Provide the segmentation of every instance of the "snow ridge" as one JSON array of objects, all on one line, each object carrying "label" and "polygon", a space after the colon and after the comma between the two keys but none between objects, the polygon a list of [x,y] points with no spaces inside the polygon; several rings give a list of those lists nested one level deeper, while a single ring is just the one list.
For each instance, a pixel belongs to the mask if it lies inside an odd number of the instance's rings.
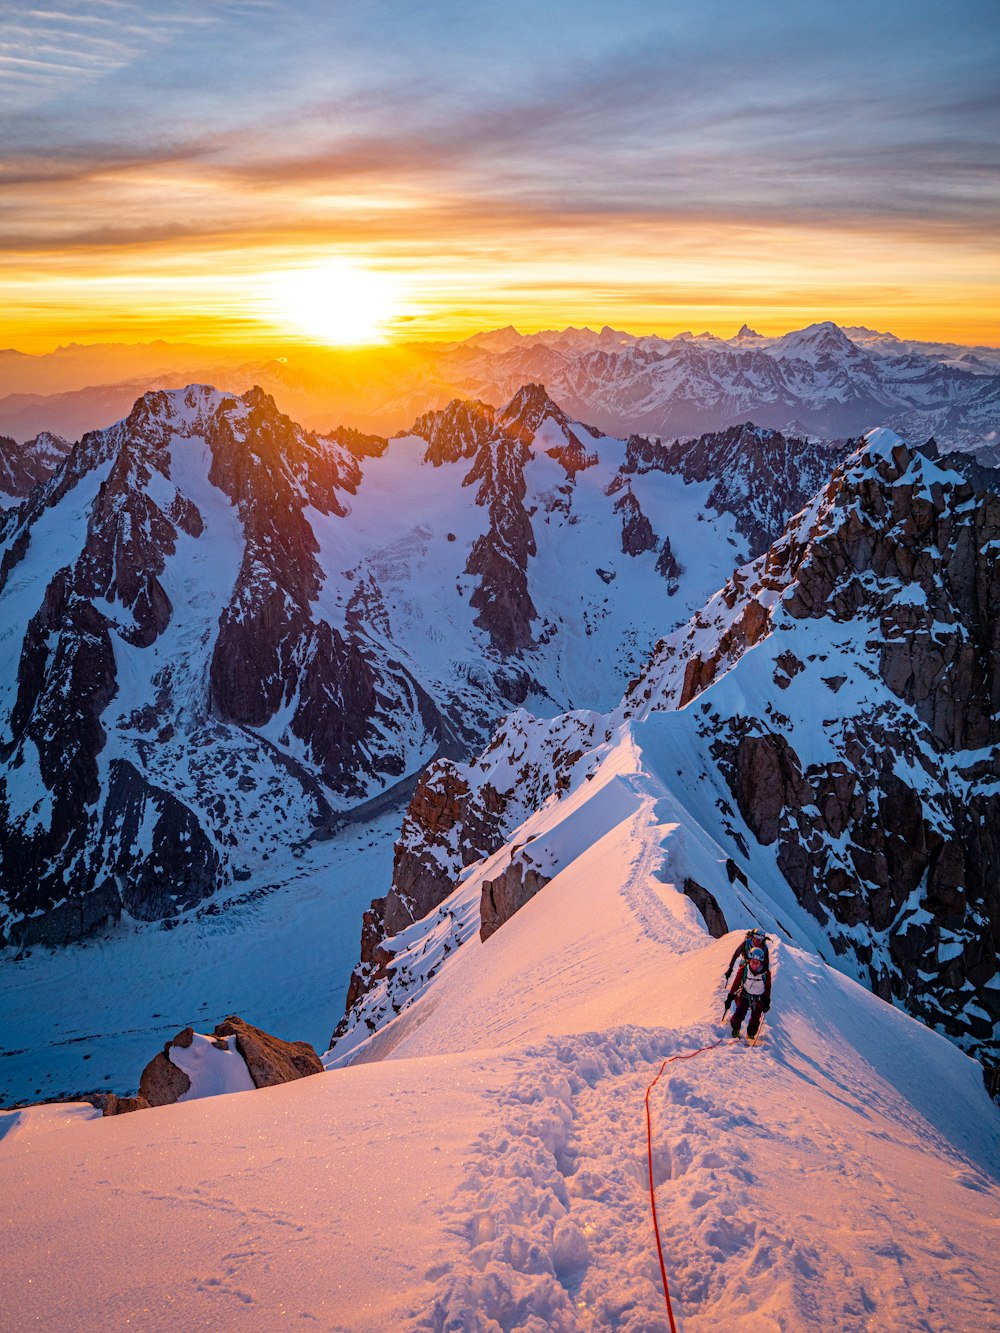
[{"label": "snow ridge", "polygon": [[[475,935],[477,909],[484,939],[560,876],[589,846],[572,833],[579,811],[596,839],[607,826],[601,804],[611,789],[657,794],[656,822],[672,829],[660,852],[672,883],[688,884],[729,923],[747,911],[908,1008],[993,1065],[998,1055],[995,853],[991,839],[999,817],[994,655],[981,640],[980,606],[1000,604],[997,564],[990,554],[1000,514],[993,491],[976,492],[965,476],[883,430],[871,433],[765,556],[739,570],[699,614],[659,645],[615,712],[590,717],[575,746],[554,744],[570,714],[549,731],[526,719],[514,719],[479,764],[440,772],[437,780],[457,791],[444,849],[426,835],[427,813],[415,800],[397,856],[393,893],[404,893],[414,865],[421,873],[423,923],[414,911],[400,935],[390,912],[368,938],[367,957],[379,963],[360,976],[332,1052],[338,1060],[352,1057],[360,1037],[379,1049],[379,1029],[438,983],[433,977],[453,963],[436,954],[430,971],[424,961],[429,933],[446,920],[462,922],[448,950]],[[493,783],[485,773],[504,754],[514,782]],[[532,810],[513,797],[519,790],[539,794]]]}]

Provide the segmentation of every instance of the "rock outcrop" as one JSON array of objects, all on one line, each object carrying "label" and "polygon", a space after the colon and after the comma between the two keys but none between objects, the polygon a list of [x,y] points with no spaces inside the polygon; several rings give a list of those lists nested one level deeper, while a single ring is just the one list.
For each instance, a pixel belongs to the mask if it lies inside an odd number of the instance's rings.
[{"label": "rock outcrop", "polygon": [[236,1015],[231,1015],[215,1028],[214,1035],[221,1038],[235,1037],[236,1048],[245,1061],[252,1080],[257,1088],[267,1087],[323,1072],[323,1066],[314,1048],[306,1041],[287,1042],[247,1023]]},{"label": "rock outcrop", "polygon": [[633,492],[629,486],[615,503],[615,509],[622,517],[621,549],[624,554],[635,556],[657,549],[658,539],[648,518],[643,513]]},{"label": "rock outcrop", "polygon": [[176,1051],[189,1051],[196,1041],[208,1041],[223,1055],[240,1061],[255,1088],[272,1086],[323,1072],[323,1066],[314,1048],[305,1041],[287,1042],[248,1023],[232,1014],[216,1027],[210,1038],[200,1038],[190,1026],[180,1031],[149,1063],[142,1072],[137,1096],[124,1097],[113,1094],[103,1094],[99,1103],[104,1115],[115,1115],[172,1104],[182,1099],[215,1094],[217,1087],[199,1088],[177,1062]]},{"label": "rock outcrop", "polygon": [[685,877],[682,889],[700,911],[710,935],[714,938],[720,938],[729,932],[729,928],[725,916],[713,894],[691,877]]},{"label": "rock outcrop", "polygon": [[522,851],[520,855],[512,858],[499,876],[483,883],[480,908],[480,938],[484,941],[489,938],[548,883],[550,878],[530,863],[530,857]]},{"label": "rock outcrop", "polygon": [[[172,1104],[180,1100],[191,1090],[191,1081],[188,1075],[170,1059],[170,1052],[173,1047],[189,1048],[192,1044],[194,1034],[192,1028],[188,1027],[179,1032],[145,1067],[140,1078],[139,1091],[136,1101],[150,1107]],[[122,1113],[123,1109],[144,1109],[142,1105],[126,1108],[115,1105],[114,1114]]]}]

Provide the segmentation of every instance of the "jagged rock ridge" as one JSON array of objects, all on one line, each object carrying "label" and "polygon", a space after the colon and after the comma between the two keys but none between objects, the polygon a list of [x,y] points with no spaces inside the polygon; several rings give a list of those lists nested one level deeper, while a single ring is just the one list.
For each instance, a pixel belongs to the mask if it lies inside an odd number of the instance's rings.
[{"label": "jagged rock ridge", "polygon": [[33,488],[50,477],[69,451],[70,443],[59,436],[47,431],[21,445],[9,437],[0,435],[0,510],[10,507],[27,497]]}]

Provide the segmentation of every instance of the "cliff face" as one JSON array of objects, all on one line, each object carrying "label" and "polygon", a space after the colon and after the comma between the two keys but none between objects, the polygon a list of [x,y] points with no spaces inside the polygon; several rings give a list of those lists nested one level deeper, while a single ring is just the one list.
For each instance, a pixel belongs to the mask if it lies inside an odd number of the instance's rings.
[{"label": "cliff face", "polygon": [[[1000,714],[1000,500],[997,475],[973,468],[968,476],[884,432],[875,432],[766,557],[740,571],[688,630],[661,644],[643,683],[633,687],[628,708],[690,706],[745,825],[760,844],[773,849],[777,866],[799,901],[823,924],[838,955],[851,957],[872,988],[976,1050],[994,1052],[1000,1009],[995,986],[1000,946]],[[752,689],[736,709],[726,677]]]},{"label": "cliff face", "polygon": [[[520,749],[532,756],[528,786],[550,801],[575,790],[597,764],[632,764],[628,747],[639,746],[643,774],[649,748],[681,823],[712,843],[740,894],[727,896],[724,880],[676,867],[672,872],[715,932],[750,902],[781,930],[798,930],[839,966],[993,1065],[1000,1063],[998,979],[1000,945],[1000,477],[905,445],[888,431],[868,436],[765,555],[740,569],[687,625],[662,641],[613,714],[589,717],[578,743],[557,759],[554,745],[574,714],[499,734],[482,763],[514,766]],[[460,876],[481,885],[474,925],[486,939],[560,870],[558,859],[539,854],[521,831],[523,804],[492,826],[492,841],[474,836],[491,800],[474,764],[447,821],[448,846],[464,853],[440,857],[415,805],[398,868],[434,862],[441,899],[420,928],[380,942],[396,1007],[426,984],[413,959],[442,913],[458,911]],[[379,1026],[380,989],[366,1000],[357,992],[342,1034],[362,1023]],[[453,943],[468,937],[473,918],[467,903]],[[790,890],[802,915],[795,917],[780,905]]]},{"label": "cliff face", "polygon": [[710,482],[708,502],[715,509],[732,513],[753,557],[765,552],[780,533],[790,515],[796,513],[827,480],[850,446],[831,441],[810,441],[748,422],[687,441],[670,443],[639,435],[630,436],[617,485],[627,485],[630,478],[656,472],[681,475],[688,482]]},{"label": "cliff face", "polygon": [[[571,713],[554,722],[539,720],[518,709],[505,720],[479,761],[468,765],[441,760],[428,769],[414,792],[396,845],[391,889],[385,897],[374,900],[363,921],[360,960],[351,977],[345,1014],[334,1033],[334,1042],[359,1027],[371,1032],[418,993],[445,956],[484,926],[487,936],[500,926],[545,880],[537,869],[506,853],[507,840],[532,810],[568,791],[575,773],[583,772],[603,721],[599,714]],[[470,927],[456,921],[447,902],[467,868],[489,859],[499,852],[498,874],[503,881],[485,901],[487,915]],[[411,926],[422,932],[429,928],[435,935],[434,947],[418,965],[406,953]]]},{"label": "cliff face", "polygon": [[35,438],[20,444],[6,436],[0,434],[0,510],[14,506],[30,495],[33,488],[48,479],[64,460],[71,447],[68,441],[48,431],[43,431]]}]

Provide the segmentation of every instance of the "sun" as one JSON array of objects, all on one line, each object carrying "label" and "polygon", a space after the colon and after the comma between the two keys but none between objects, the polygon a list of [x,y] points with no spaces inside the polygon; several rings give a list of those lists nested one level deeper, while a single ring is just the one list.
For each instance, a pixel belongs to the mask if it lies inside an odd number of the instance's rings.
[{"label": "sun", "polygon": [[291,324],[320,341],[340,345],[365,345],[384,341],[391,323],[400,313],[402,301],[398,286],[390,276],[346,261],[332,260],[320,264],[272,275],[268,304],[272,317],[285,324]]}]

